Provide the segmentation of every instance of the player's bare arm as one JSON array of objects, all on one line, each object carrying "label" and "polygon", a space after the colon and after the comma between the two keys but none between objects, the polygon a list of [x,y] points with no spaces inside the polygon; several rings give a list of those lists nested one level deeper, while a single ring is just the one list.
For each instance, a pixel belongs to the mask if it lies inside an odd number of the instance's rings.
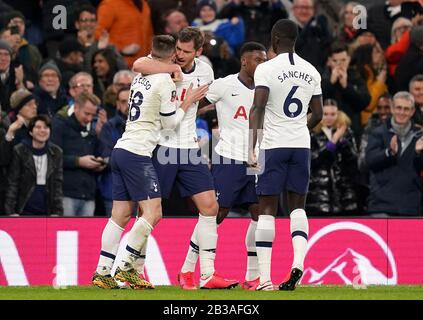
[{"label": "player's bare arm", "polygon": [[144,75],[163,73],[167,73],[171,74],[173,79],[175,80],[179,79],[180,81],[182,78],[182,74],[181,67],[176,64],[170,64],[166,63],[156,60],[153,61],[153,59],[148,57],[141,57],[134,62],[132,70],[133,72],[140,73]]},{"label": "player's bare arm", "polygon": [[[265,107],[267,103],[269,96],[269,88],[265,87],[257,87],[255,90],[254,100],[253,105],[250,112],[249,125],[250,133],[252,129],[252,140],[249,144],[249,161],[248,161],[250,165],[254,165],[257,163],[254,151],[257,143],[257,139],[260,139],[259,134],[259,129],[261,133],[263,126],[264,117],[265,111]],[[251,140],[251,134],[250,137]]]},{"label": "player's bare arm", "polygon": [[318,124],[319,124],[322,118],[323,114],[323,108],[322,97],[321,95],[319,96],[315,96],[311,98],[310,105],[309,105],[312,112],[310,117],[307,122],[307,126],[309,130],[311,130]]}]

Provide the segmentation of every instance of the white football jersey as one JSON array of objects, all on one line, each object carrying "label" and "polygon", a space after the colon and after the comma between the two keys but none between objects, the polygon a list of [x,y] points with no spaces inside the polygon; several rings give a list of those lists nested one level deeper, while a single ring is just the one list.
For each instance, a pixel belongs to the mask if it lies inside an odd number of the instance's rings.
[{"label": "white football jersey", "polygon": [[260,148],[264,149],[285,148],[310,148],[310,135],[307,126],[307,113],[310,101],[313,96],[319,96],[322,94],[321,85],[321,77],[318,71],[308,62],[296,54],[283,53],[273,59],[259,65],[256,70],[254,78],[256,88],[262,86],[269,88],[269,98],[266,107],[263,128],[263,139]]},{"label": "white football jersey", "polygon": [[[162,133],[159,144],[164,146],[173,148],[192,149],[199,148],[197,140],[196,127],[196,121],[198,105],[198,101],[187,110],[184,117],[175,130],[171,132]],[[176,83],[178,106],[183,102],[187,90],[192,82],[194,88],[202,85],[211,83],[214,79],[213,69],[206,63],[198,59],[194,59],[194,67],[192,71],[188,73],[183,73],[183,78],[181,82]]]},{"label": "white football jersey", "polygon": [[151,157],[152,153],[159,141],[162,126],[160,117],[164,115],[171,115],[175,113],[177,108],[176,93],[176,87],[169,74],[162,73],[145,76],[138,74],[134,79],[131,85],[131,89],[129,101],[128,119],[127,119],[125,131],[120,139],[116,143],[115,148],[120,148],[139,155]]},{"label": "white football jersey", "polygon": [[238,74],[234,74],[226,77],[215,80],[210,86],[206,97],[209,102],[216,104],[216,108],[219,126],[220,138],[218,143],[215,148],[216,153],[224,157],[240,161],[248,161],[248,153],[249,113],[253,102],[254,94],[254,88],[249,88],[238,79]]}]

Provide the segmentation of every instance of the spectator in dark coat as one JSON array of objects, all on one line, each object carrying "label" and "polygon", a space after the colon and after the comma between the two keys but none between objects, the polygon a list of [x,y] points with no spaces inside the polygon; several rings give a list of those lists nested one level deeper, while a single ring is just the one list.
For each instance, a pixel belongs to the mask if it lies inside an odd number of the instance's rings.
[{"label": "spectator in dark coat", "polygon": [[367,200],[369,193],[369,171],[365,160],[369,134],[373,131],[378,127],[385,123],[391,116],[392,102],[392,98],[389,93],[386,93],[380,97],[377,102],[376,111],[371,115],[362,135],[360,144],[358,160],[358,167],[360,172],[359,179],[358,195],[359,205],[360,211],[364,212],[367,211]]},{"label": "spectator in dark coat", "polygon": [[51,120],[45,115],[40,115],[33,118],[29,124],[28,128],[29,134],[32,139],[25,139],[19,144],[14,147],[13,156],[9,170],[8,179],[8,186],[5,207],[5,213],[9,215],[63,215],[62,196],[63,168],[62,163],[62,150],[57,146],[49,142],[51,127]]},{"label": "spectator in dark coat", "polygon": [[111,212],[113,199],[112,198],[112,176],[109,161],[114,147],[117,141],[122,135],[125,130],[125,126],[128,113],[128,103],[130,90],[130,86],[119,89],[116,100],[116,108],[117,112],[116,115],[104,124],[99,137],[101,148],[100,156],[105,159],[107,166],[101,175],[99,181],[99,187],[106,211],[106,215],[110,216]]},{"label": "spectator in dark coat", "polygon": [[320,71],[321,73],[325,65],[329,47],[332,41],[332,34],[329,29],[327,17],[323,15],[316,15],[316,10],[314,0],[293,0],[292,12],[290,15],[290,19],[297,23],[299,30],[299,36],[297,40],[295,48],[297,53],[303,58],[309,62]]},{"label": "spectator in dark coat", "polygon": [[39,71],[39,75],[38,86],[34,91],[34,95],[36,98],[38,105],[38,114],[47,114],[51,118],[64,106],[68,104],[66,93],[61,86],[61,73],[56,64],[52,60],[43,65]]},{"label": "spectator in dark coat", "polygon": [[280,19],[287,18],[288,16],[286,11],[281,2],[275,1],[269,1],[252,0],[248,1],[243,1],[239,2],[231,1],[221,9],[219,16],[223,18],[230,18],[237,16],[241,17],[243,19],[245,27],[245,42],[253,41],[261,43],[266,47],[270,47],[270,33],[274,23]]},{"label": "spectator in dark coat", "polygon": [[[9,113],[10,107],[10,100],[11,94],[19,88],[24,88],[23,81],[23,74],[20,78],[19,73],[18,65],[12,61],[12,48],[7,42],[0,40],[0,105],[2,106],[2,110]],[[17,78],[19,82],[17,85]]]},{"label": "spectator in dark coat", "polygon": [[0,183],[0,216],[4,214],[5,191],[7,190],[7,175],[8,167],[10,162],[11,154],[9,150],[10,149],[9,144],[5,138],[10,122],[5,112],[1,111],[0,107],[0,181],[3,181],[3,183]]},{"label": "spectator in dark coat", "polygon": [[400,0],[389,0],[384,3],[374,5],[368,10],[367,21],[367,27],[372,33],[376,35],[378,41],[384,50],[388,47],[391,42],[391,30],[393,22],[399,17],[404,17],[411,20],[417,13],[421,6],[419,2]]},{"label": "spectator in dark coat", "polygon": [[415,100],[415,107],[416,111],[413,117],[413,120],[415,123],[423,128],[423,74],[418,74],[411,79],[409,86],[409,91],[413,96]]},{"label": "spectator in dark coat", "polygon": [[370,97],[365,80],[360,76],[356,70],[350,67],[350,56],[348,55],[347,46],[342,43],[334,43],[331,47],[327,67],[322,76],[322,88],[324,99],[333,99],[338,102],[339,109],[345,112],[352,121],[351,129],[353,130],[357,141],[362,131],[360,113],[370,102]]},{"label": "spectator in dark coat", "polygon": [[183,13],[187,19],[189,24],[195,19],[197,14],[197,10],[196,6],[198,1],[196,0],[186,0],[182,1],[166,0],[150,0],[149,2],[151,10],[151,16],[154,30],[155,34],[159,34],[163,32],[163,27],[161,18],[162,14],[172,9],[177,9]]},{"label": "spectator in dark coat", "polygon": [[71,38],[67,38],[60,44],[59,48],[60,58],[54,58],[55,62],[62,74],[62,82],[66,90],[68,90],[68,84],[71,78],[77,73],[83,71],[84,55],[86,50],[84,46],[75,39]]},{"label": "spectator in dark coat", "polygon": [[413,96],[407,92],[399,92],[393,97],[392,118],[370,133],[366,153],[366,162],[370,171],[370,192],[368,204],[368,213],[375,214],[410,216],[418,216],[422,215],[421,206],[422,187],[420,179],[420,172],[423,168],[423,142],[422,131],[414,125],[411,119],[415,111]]},{"label": "spectator in dark coat", "polygon": [[310,185],[307,200],[307,213],[310,215],[353,215],[358,213],[358,209],[356,189],[356,177],[358,172],[357,163],[357,148],[354,136],[350,128],[351,123],[348,117],[341,111],[339,111],[335,100],[325,100],[323,111],[323,118],[321,124],[315,128],[311,134],[311,172]]},{"label": "spectator in dark coat", "polygon": [[97,137],[94,130],[86,128],[92,121],[97,112],[100,101],[97,97],[91,94],[82,93],[75,101],[74,112],[69,116],[65,118],[58,115],[53,120],[53,127],[52,142],[61,147],[63,151],[63,162],[64,176],[63,191],[64,195],[63,204],[65,216],[93,216],[95,207],[96,177],[96,173],[102,171],[106,165],[103,159],[98,156],[99,147]]},{"label": "spectator in dark coat", "polygon": [[25,33],[26,23],[24,15],[18,11],[11,11],[5,18],[5,24],[8,28],[17,27],[21,40],[17,54],[18,59],[22,64],[27,72],[26,73],[27,79],[33,83],[36,83],[38,69],[40,68],[42,62],[42,58],[41,54],[36,46],[30,44],[25,38]]},{"label": "spectator in dark coat", "polygon": [[397,90],[401,90],[406,91],[409,89],[409,83],[413,76],[419,74],[423,74],[423,25],[412,28],[410,35],[410,45],[408,49],[404,55],[401,59],[396,70],[395,75]]}]

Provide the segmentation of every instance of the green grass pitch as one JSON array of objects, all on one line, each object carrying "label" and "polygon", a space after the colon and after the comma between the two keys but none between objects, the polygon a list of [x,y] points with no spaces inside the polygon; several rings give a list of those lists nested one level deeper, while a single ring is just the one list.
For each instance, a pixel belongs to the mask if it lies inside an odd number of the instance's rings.
[{"label": "green grass pitch", "polygon": [[284,291],[262,292],[254,292],[242,290],[240,287],[230,290],[207,290],[185,291],[176,286],[159,286],[152,290],[133,290],[129,289],[115,290],[104,290],[93,287],[87,286],[70,287],[59,289],[47,286],[17,287],[0,287],[0,300],[423,300],[423,286],[407,286],[403,285],[393,286],[369,286],[365,289],[358,289],[351,286],[326,286],[299,286],[295,291],[289,292]]}]

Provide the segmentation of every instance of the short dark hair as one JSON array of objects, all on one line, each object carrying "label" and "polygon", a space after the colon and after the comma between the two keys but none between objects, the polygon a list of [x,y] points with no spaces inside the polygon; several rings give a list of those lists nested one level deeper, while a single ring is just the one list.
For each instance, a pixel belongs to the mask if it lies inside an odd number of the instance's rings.
[{"label": "short dark hair", "polygon": [[38,115],[34,117],[29,121],[28,128],[28,132],[32,132],[35,125],[37,121],[41,121],[44,122],[47,127],[51,129],[52,127],[51,120],[47,115],[41,114],[43,115]]},{"label": "short dark hair", "polygon": [[261,44],[257,42],[247,42],[243,44],[240,50],[240,56],[241,56],[246,53],[256,51],[262,51],[266,52],[266,48]]},{"label": "short dark hair", "polygon": [[88,12],[97,16],[96,8],[89,4],[85,4],[80,7],[80,8],[76,10],[75,19],[77,22],[80,18],[80,16],[82,12]]},{"label": "short dark hair", "polygon": [[271,32],[271,38],[273,39],[278,36],[280,42],[290,44],[294,44],[298,36],[298,26],[292,21],[288,19],[279,19],[273,26]]},{"label": "short dark hair", "polygon": [[336,41],[332,43],[329,49],[328,55],[329,57],[333,55],[334,54],[340,53],[346,51],[348,54],[348,47],[346,43],[341,41]]},{"label": "short dark hair", "polygon": [[19,18],[23,20],[26,25],[26,21],[25,17],[22,12],[17,10],[13,10],[5,14],[3,18],[3,21],[6,26],[10,23],[10,21],[14,19],[15,18]]},{"label": "short dark hair", "polygon": [[201,32],[198,28],[194,27],[187,27],[183,29],[178,33],[178,39],[179,41],[184,43],[188,42],[193,41],[195,50],[198,50],[203,47],[204,42],[204,38]]},{"label": "short dark hair", "polygon": [[158,58],[169,58],[175,51],[176,42],[174,38],[175,37],[173,37],[169,35],[158,35],[153,37],[152,46],[152,56]]}]

